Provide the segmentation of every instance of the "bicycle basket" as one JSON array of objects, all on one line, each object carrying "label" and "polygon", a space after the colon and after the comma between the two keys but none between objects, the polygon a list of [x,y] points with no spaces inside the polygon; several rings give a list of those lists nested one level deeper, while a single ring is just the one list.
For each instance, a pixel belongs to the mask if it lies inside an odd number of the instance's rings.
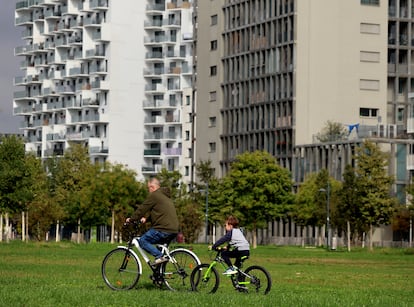
[{"label": "bicycle basket", "polygon": [[123,238],[129,242],[130,241],[135,237],[137,236],[140,231],[139,230],[140,227],[139,226],[137,223],[133,222],[134,223],[124,223],[122,227],[121,234],[122,232],[122,238]]}]

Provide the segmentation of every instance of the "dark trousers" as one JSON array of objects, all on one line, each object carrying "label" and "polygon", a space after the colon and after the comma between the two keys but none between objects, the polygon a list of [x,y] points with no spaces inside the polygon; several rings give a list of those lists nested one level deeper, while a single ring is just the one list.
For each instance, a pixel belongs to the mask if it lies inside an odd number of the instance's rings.
[{"label": "dark trousers", "polygon": [[250,251],[248,250],[240,250],[242,251],[236,250],[225,250],[227,251],[222,251],[221,255],[224,261],[228,266],[232,266],[232,264],[230,258],[235,258],[235,266],[239,268],[240,268],[241,262],[241,258],[245,256],[249,257],[248,256],[250,255]]}]

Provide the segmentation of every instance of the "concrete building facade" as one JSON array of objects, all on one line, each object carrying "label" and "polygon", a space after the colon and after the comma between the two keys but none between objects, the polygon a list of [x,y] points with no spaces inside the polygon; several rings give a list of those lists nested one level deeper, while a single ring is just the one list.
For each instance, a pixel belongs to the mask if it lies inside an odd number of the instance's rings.
[{"label": "concrete building facade", "polygon": [[[275,156],[280,164],[290,170],[297,185],[304,181],[306,174],[327,168],[333,177],[340,179],[346,164],[351,163],[354,150],[365,139],[371,139],[391,154],[389,173],[396,176],[394,191],[401,201],[405,202],[404,186],[411,180],[413,147],[412,138],[412,95],[414,83],[411,76],[412,68],[412,49],[414,2],[407,0],[366,0],[352,1],[330,0],[214,0],[210,1],[198,1],[198,22],[203,21],[203,39],[197,39],[198,58],[211,59],[201,63],[197,60],[197,131],[211,131],[211,135],[197,132],[196,160],[211,160],[217,176],[225,174],[235,156],[246,151],[265,150]],[[297,237],[302,235],[295,225],[280,224],[276,221],[263,232],[263,242],[297,241]],[[315,137],[326,125],[327,121],[339,123],[349,131],[347,138],[338,142],[322,143]],[[220,139],[217,152],[208,151],[207,144]],[[216,117],[216,127],[209,127],[205,114]],[[217,45],[215,51],[219,56],[209,57],[212,53],[209,47],[214,45],[216,39]],[[392,242],[392,234],[374,240]],[[214,85],[217,92],[220,83],[220,93],[214,93],[215,101],[210,100]],[[313,239],[318,231],[310,230]],[[216,70],[218,75],[211,75]]]},{"label": "concrete building facade", "polygon": [[155,174],[163,167],[169,170],[183,170],[186,162],[182,158],[182,125],[183,121],[182,106],[186,98],[184,92],[192,90],[192,35],[193,31],[192,6],[189,1],[160,1],[156,0],[140,1],[125,0],[121,1],[95,0],[24,0],[16,2],[15,25],[22,28],[23,45],[15,48],[15,55],[22,57],[22,76],[15,77],[15,85],[21,89],[14,94],[14,114],[22,117],[21,128],[26,138],[26,149],[37,153],[38,157],[45,159],[54,155],[61,155],[74,143],[80,143],[87,147],[92,161],[97,163],[105,161],[122,164],[136,171],[139,178]]}]

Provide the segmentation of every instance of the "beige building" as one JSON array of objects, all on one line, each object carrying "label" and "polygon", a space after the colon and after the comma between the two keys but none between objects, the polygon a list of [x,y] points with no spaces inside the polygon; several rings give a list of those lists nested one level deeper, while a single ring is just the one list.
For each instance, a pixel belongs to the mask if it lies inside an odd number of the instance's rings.
[{"label": "beige building", "polygon": [[[197,36],[196,131],[195,162],[211,159],[217,177],[224,175],[235,156],[246,151],[265,150],[275,156],[281,165],[291,170],[296,183],[300,184],[307,173],[327,168],[332,176],[340,180],[346,164],[352,162],[353,149],[364,139],[369,138],[381,144],[385,150],[391,153],[389,172],[396,177],[395,192],[401,201],[405,202],[404,187],[411,179],[414,152],[412,138],[414,113],[410,99],[414,97],[414,80],[411,76],[414,59],[413,47],[414,29],[414,2],[409,0],[365,0],[353,1],[331,0],[213,0],[197,2]],[[298,236],[315,236],[315,229],[301,235],[294,224],[279,225],[275,221],[261,236],[263,242],[296,242]],[[349,137],[326,144],[320,142],[317,137],[328,121],[339,123],[349,131]],[[393,237],[380,230],[375,238],[376,242],[392,241]]]},{"label": "beige building", "polygon": [[[357,124],[371,126],[387,122],[387,37],[388,5],[365,5],[364,1],[318,0],[313,1],[293,0],[268,0],[248,1],[215,0],[197,2],[197,86],[196,129],[197,133],[196,160],[212,160],[218,176],[225,174],[229,163],[236,155],[245,151],[266,150],[275,155],[283,166],[292,169],[293,146],[312,143],[315,135],[323,128],[328,120],[350,125]],[[390,112],[388,120],[393,121]]]}]

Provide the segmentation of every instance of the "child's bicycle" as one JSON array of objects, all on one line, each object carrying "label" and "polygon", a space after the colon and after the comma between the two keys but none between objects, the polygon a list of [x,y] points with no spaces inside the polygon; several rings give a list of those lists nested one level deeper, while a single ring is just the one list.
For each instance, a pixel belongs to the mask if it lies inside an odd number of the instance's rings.
[{"label": "child's bicycle", "polygon": [[137,283],[142,273],[142,266],[141,261],[133,248],[135,247],[143,259],[148,265],[152,272],[151,279],[156,286],[161,287],[164,285],[171,290],[191,290],[191,286],[189,278],[192,271],[200,262],[199,258],[191,251],[184,248],[177,248],[171,251],[167,248],[170,242],[162,242],[165,244],[158,244],[157,247],[169,261],[156,265],[151,262],[147,254],[139,245],[139,237],[137,234],[139,231],[139,223],[124,223],[123,232],[128,238],[128,242],[126,246],[119,246],[108,253],[103,260],[101,270],[104,281],[112,290],[127,290],[133,288]]},{"label": "child's bicycle", "polygon": [[[231,279],[233,287],[240,292],[251,293],[259,293],[266,294],[270,291],[272,282],[270,275],[266,269],[260,266],[254,265],[249,267],[243,271],[242,266],[243,262],[249,257],[242,257],[240,268],[237,268],[237,273],[229,276]],[[192,271],[190,280],[193,291],[208,293],[215,293],[219,286],[220,281],[219,274],[216,268],[216,265],[220,264],[223,269],[223,272],[228,268],[221,256],[222,249],[216,249],[217,253],[214,260],[209,264],[204,263],[199,265]]]}]

